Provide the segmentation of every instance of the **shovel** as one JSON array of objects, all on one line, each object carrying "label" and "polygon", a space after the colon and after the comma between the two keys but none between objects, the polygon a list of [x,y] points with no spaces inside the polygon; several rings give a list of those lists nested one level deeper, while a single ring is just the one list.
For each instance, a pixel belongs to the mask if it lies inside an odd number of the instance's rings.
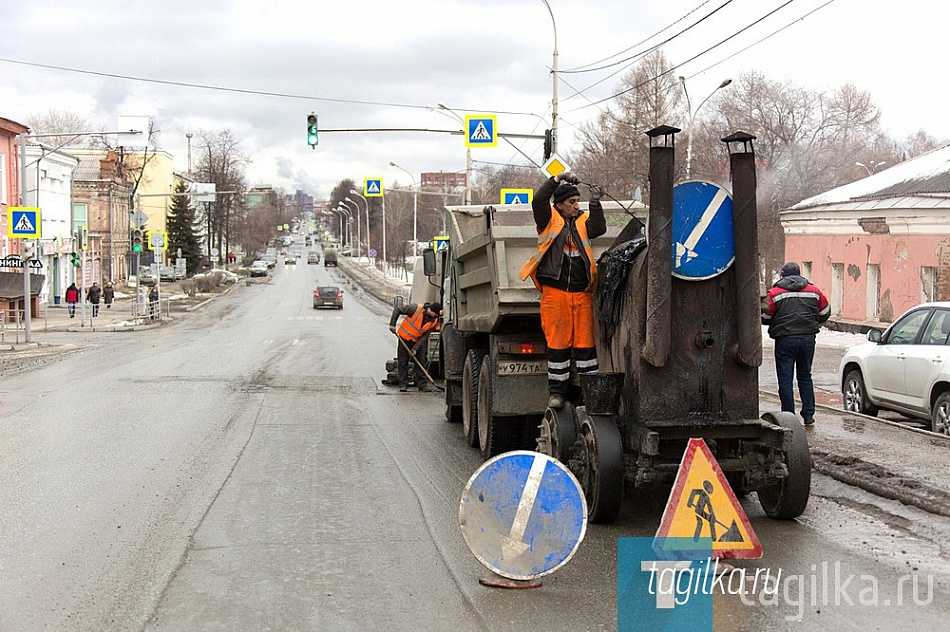
[{"label": "shovel", "polygon": [[399,335],[394,333],[402,346],[404,347],[415,364],[422,372],[428,380],[435,388],[441,392],[444,392],[444,388],[437,384],[428,372],[419,361],[406,342]]}]

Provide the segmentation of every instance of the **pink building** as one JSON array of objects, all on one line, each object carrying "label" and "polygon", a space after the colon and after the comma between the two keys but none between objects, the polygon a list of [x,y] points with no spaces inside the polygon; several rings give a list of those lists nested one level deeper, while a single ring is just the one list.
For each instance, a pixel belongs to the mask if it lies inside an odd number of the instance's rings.
[{"label": "pink building", "polygon": [[9,239],[7,225],[8,207],[19,205],[20,169],[20,152],[19,145],[15,143],[16,136],[28,131],[27,127],[16,122],[0,117],[0,258],[9,254],[20,254],[19,239]]},{"label": "pink building", "polygon": [[857,181],[805,200],[779,213],[786,237],[786,259],[800,262],[803,274],[821,288],[831,303],[833,320],[886,325],[911,307],[926,301],[950,300],[950,149],[948,145]]}]

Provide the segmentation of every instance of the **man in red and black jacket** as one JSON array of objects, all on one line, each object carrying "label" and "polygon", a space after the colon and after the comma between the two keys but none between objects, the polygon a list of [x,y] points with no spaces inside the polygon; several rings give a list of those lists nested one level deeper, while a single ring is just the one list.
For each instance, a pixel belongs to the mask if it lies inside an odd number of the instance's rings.
[{"label": "man in red and black jacket", "polygon": [[798,387],[802,404],[801,415],[806,426],[814,424],[815,398],[811,370],[815,347],[815,338],[821,326],[830,317],[830,304],[818,288],[803,277],[798,264],[794,262],[786,262],[781,269],[780,278],[767,293],[768,304],[762,316],[762,323],[768,326],[769,336],[774,339],[774,353],[779,394],[783,411],[795,413],[795,406],[792,375],[797,374]]}]

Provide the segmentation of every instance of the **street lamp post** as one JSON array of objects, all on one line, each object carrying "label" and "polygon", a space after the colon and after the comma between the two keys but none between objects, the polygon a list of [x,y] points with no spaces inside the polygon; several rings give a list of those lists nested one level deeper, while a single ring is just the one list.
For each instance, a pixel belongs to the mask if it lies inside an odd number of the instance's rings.
[{"label": "street lamp post", "polygon": [[367,249],[368,257],[371,250],[371,235],[369,213],[369,209],[368,200],[361,194],[354,189],[350,189],[350,194],[360,197],[363,201],[366,208],[367,232]]},{"label": "street lamp post", "polygon": [[[348,207],[344,207],[341,203],[334,209],[341,213],[341,217],[340,221],[342,238],[346,245],[351,245],[352,240],[351,237],[351,224],[352,216]],[[344,214],[346,218],[346,221],[344,225],[343,218]],[[349,236],[347,233],[348,230]]]},{"label": "street lamp post", "polygon": [[551,17],[554,34],[554,45],[552,67],[553,90],[552,103],[551,154],[556,153],[557,141],[558,94],[558,57],[557,34],[556,23],[551,6],[547,0],[542,0],[547,8]]},{"label": "street lamp post", "polygon": [[[417,244],[417,222],[418,200],[418,194],[413,191],[413,236],[412,255],[415,259]],[[415,185],[413,174],[393,161],[392,160],[389,164],[394,167],[401,170],[407,174],[412,181],[411,187]]]},{"label": "street lamp post", "polygon": [[691,178],[691,164],[693,135],[693,122],[696,115],[706,102],[719,90],[726,87],[732,83],[732,79],[728,78],[722,81],[719,86],[712,91],[699,105],[695,110],[692,110],[688,93],[686,86],[686,78],[680,75],[679,79],[682,85],[687,102],[688,114],[689,112],[687,135],[688,133],[687,150],[687,159],[686,163],[687,179]]},{"label": "street lamp post", "polygon": [[[472,204],[471,195],[472,160],[471,157],[471,148],[466,145],[466,177],[465,200],[466,205]],[[465,133],[464,124],[464,119],[441,101],[437,103],[438,111],[442,111],[447,112],[462,124],[463,128],[463,134]]]},{"label": "street lamp post", "polygon": [[355,202],[348,197],[344,197],[344,202],[348,202],[354,205],[357,224],[357,262],[361,261],[361,225],[359,207]]}]

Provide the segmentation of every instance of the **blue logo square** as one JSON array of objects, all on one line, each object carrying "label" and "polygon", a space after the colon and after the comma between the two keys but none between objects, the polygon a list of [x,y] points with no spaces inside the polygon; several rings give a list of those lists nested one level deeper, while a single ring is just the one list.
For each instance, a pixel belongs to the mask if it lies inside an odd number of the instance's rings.
[{"label": "blue logo square", "polygon": [[713,608],[712,583],[715,578],[715,568],[711,539],[669,538],[661,542],[651,537],[618,538],[617,561],[618,632],[640,630],[678,632],[711,632]]}]

